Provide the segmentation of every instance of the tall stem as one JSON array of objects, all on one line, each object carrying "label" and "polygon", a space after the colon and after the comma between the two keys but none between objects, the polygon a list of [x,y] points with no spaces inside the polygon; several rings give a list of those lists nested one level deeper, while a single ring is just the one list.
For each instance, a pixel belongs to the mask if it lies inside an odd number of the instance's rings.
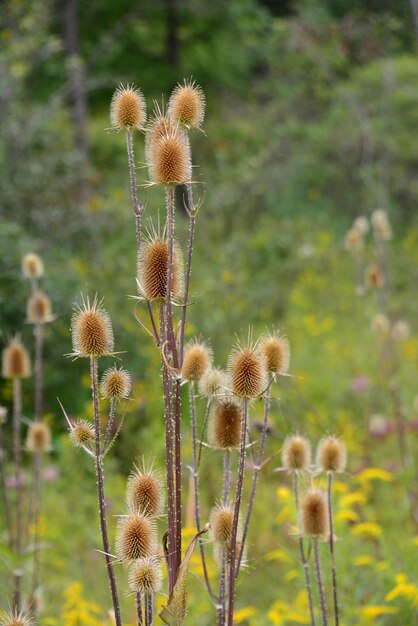
[{"label": "tall stem", "polygon": [[97,478],[100,522],[103,546],[113,604],[116,626],[122,626],[116,579],[111,559],[106,517],[106,508],[104,490],[103,459],[101,451],[101,433],[98,394],[98,379],[97,360],[94,356],[90,359],[92,396],[94,413],[95,437],[95,461]]},{"label": "tall stem", "polygon": [[179,361],[181,366],[183,360],[184,344],[184,338],[188,301],[190,284],[194,237],[196,220],[195,209],[193,206],[190,209],[189,231],[187,257],[187,263],[185,279],[183,306],[180,324],[179,345]]},{"label": "tall stem", "polygon": [[335,559],[334,544],[333,524],[332,505],[332,478],[333,480],[332,472],[328,472],[328,514],[329,518],[330,538],[329,542],[331,558],[332,570],[333,592],[334,609],[335,621],[336,626],[339,626],[339,609],[337,589],[337,580]]},{"label": "tall stem", "polygon": [[8,536],[8,544],[10,549],[13,549],[12,523],[10,505],[6,482],[6,474],[7,462],[6,449],[4,439],[3,425],[0,423],[0,479],[2,494],[3,514]]},{"label": "tall stem", "polygon": [[137,193],[137,184],[134,157],[133,142],[132,131],[128,130],[126,132],[127,145],[128,161],[130,176],[131,195],[132,209],[135,217],[136,229],[137,251],[139,255],[141,239],[141,227],[142,215],[144,211],[144,205],[138,202]]},{"label": "tall stem", "polygon": [[202,450],[203,442],[203,440],[207,425],[210,413],[210,410],[212,402],[212,398],[210,397],[209,396],[207,403],[204,418],[201,434],[200,439],[198,452],[197,459],[197,467],[199,467],[200,466]]},{"label": "tall stem", "polygon": [[320,560],[319,551],[319,540],[317,536],[312,538],[313,541],[314,555],[317,583],[321,609],[322,618],[322,622],[323,626],[328,626],[327,610],[326,605],[324,592],[322,580]]},{"label": "tall stem", "polygon": [[116,404],[116,399],[112,398],[110,402],[110,407],[108,420],[104,439],[103,446],[103,453],[106,452],[110,436],[111,436],[115,418]]},{"label": "tall stem", "polygon": [[305,552],[302,530],[301,531],[300,512],[299,487],[298,484],[298,471],[293,471],[294,492],[297,520],[297,527],[299,546],[302,565],[304,570],[306,590],[307,591],[309,606],[311,621],[311,626],[315,626],[315,619],[314,610],[309,568]]},{"label": "tall stem", "polygon": [[143,626],[142,604],[141,597],[141,593],[137,593],[135,594],[136,604],[137,618],[138,626]]},{"label": "tall stem", "polygon": [[[224,626],[225,622],[226,604],[226,588],[227,566],[227,557],[226,546],[222,546],[221,568],[220,579],[219,605],[218,614],[218,626]],[[230,474],[230,451],[228,448],[224,453],[223,464],[224,468],[223,483],[223,505],[227,507],[229,496]]]},{"label": "tall stem", "polygon": [[[17,378],[13,378],[13,444],[15,471],[16,507],[16,514],[15,547],[16,553],[20,556],[22,552],[22,521],[22,488],[21,465],[22,461],[21,450],[21,421],[22,403],[21,380]],[[15,583],[14,598],[14,604],[17,611],[20,611],[20,592],[21,572],[19,568],[14,574]]]}]

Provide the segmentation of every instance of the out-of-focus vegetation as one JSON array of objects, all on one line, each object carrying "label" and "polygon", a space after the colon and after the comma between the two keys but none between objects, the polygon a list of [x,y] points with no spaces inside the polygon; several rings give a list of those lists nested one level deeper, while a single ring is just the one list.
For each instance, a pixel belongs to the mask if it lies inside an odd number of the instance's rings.
[{"label": "out-of-focus vegetation", "polygon": [[[274,401],[269,454],[277,453],[285,435],[297,429],[316,441],[325,431],[344,436],[349,450],[349,474],[336,483],[337,546],[344,626],[413,625],[418,609],[416,501],[405,498],[410,485],[417,496],[415,472],[399,472],[396,436],[372,437],[369,432],[370,418],[377,414],[391,421],[386,385],[379,370],[376,342],[369,328],[376,308],[373,296],[358,297],[351,261],[342,243],[354,217],[382,206],[389,213],[395,235],[389,245],[393,314],[410,321],[412,333],[401,347],[402,402],[407,419],[412,423],[417,411],[418,340],[417,311],[418,224],[416,219],[418,154],[414,132],[418,126],[418,66],[417,39],[409,3],[318,0],[284,1],[228,0],[141,3],[130,0],[97,2],[4,0],[0,20],[0,250],[0,331],[2,341],[18,330],[31,345],[31,328],[24,324],[28,285],[21,280],[20,258],[27,250],[40,252],[46,265],[45,290],[51,295],[56,319],[46,331],[46,405],[55,440],[50,462],[51,486],[46,485],[42,534],[48,548],[42,554],[44,626],[102,624],[109,603],[101,556],[91,550],[98,545],[93,473],[87,460],[69,448],[57,396],[72,414],[87,415],[90,384],[85,366],[62,357],[71,350],[69,328],[72,302],[79,292],[100,293],[111,315],[125,366],[134,374],[134,392],[123,431],[113,450],[114,472],[107,470],[112,513],[122,510],[124,480],[133,460],[150,451],[163,459],[163,428],[158,356],[135,320],[129,295],[135,293],[135,231],[130,206],[124,137],[107,131],[110,96],[118,82],[136,82],[147,96],[148,108],[184,76],[194,76],[207,96],[206,136],[193,136],[195,193],[205,198],[198,217],[188,334],[209,337],[222,366],[235,336],[252,324],[258,333],[275,324],[288,335],[292,350],[291,375]],[[250,536],[249,573],[240,580],[237,623],[261,626],[309,623],[292,527],[295,519],[288,478],[271,470],[281,462],[277,456],[264,468]],[[190,620],[199,619],[199,626],[213,623],[214,616],[198,582],[190,578]],[[217,451],[206,450],[201,479],[206,488],[204,514],[219,496],[214,490]],[[417,430],[408,429],[410,456],[418,454]],[[11,404],[11,387],[0,381],[1,404]],[[155,217],[162,207],[150,192],[147,213]],[[142,136],[135,137],[138,163],[144,161]],[[24,411],[31,411],[31,384],[25,386]],[[188,225],[180,210],[178,225],[185,238]],[[138,169],[139,179],[147,179],[146,169]],[[192,567],[200,572],[197,552]],[[8,593],[6,576],[0,584]],[[1,593],[0,607],[8,603]]]}]

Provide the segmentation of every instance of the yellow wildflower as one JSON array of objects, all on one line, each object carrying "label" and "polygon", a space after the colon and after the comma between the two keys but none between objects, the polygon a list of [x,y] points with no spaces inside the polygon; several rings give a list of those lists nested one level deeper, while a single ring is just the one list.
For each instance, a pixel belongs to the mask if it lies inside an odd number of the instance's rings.
[{"label": "yellow wildflower", "polygon": [[369,522],[365,522],[357,524],[351,529],[351,533],[356,536],[369,537],[375,539],[379,539],[383,533],[381,526],[375,523]]},{"label": "yellow wildflower", "polygon": [[234,624],[239,624],[245,621],[249,618],[254,616],[257,612],[256,608],[251,606],[250,606],[238,610],[234,612]]},{"label": "yellow wildflower", "polygon": [[382,605],[366,605],[368,606],[361,607],[358,611],[361,617],[372,624],[375,620],[375,619],[383,615],[388,615],[397,613],[399,611],[394,607],[390,607]]},{"label": "yellow wildflower", "polygon": [[356,475],[356,480],[361,483],[366,483],[372,480],[378,480],[388,482],[392,481],[393,477],[391,473],[383,469],[379,468],[368,468],[363,470]]}]

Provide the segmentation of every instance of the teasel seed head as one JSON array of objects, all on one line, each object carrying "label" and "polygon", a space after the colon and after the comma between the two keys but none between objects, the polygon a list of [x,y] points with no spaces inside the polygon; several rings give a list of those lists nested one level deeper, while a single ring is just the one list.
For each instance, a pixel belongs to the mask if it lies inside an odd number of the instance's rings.
[{"label": "teasel seed head", "polygon": [[308,491],[302,503],[302,526],[304,535],[313,537],[328,536],[328,525],[327,502],[325,494],[322,490],[314,488]]},{"label": "teasel seed head", "polygon": [[69,434],[72,444],[76,447],[81,447],[85,446],[88,447],[92,445],[95,439],[95,433],[94,429],[93,424],[85,420],[78,420],[73,424]]},{"label": "teasel seed head", "polygon": [[387,316],[383,313],[379,313],[372,319],[371,326],[372,332],[381,337],[387,336],[390,330],[390,322]]},{"label": "teasel seed head", "polygon": [[347,459],[347,452],[345,442],[338,438],[331,435],[320,440],[316,454],[316,464],[322,471],[329,472],[344,472],[346,467]]},{"label": "teasel seed head", "polygon": [[388,217],[386,212],[382,209],[376,209],[371,216],[371,221],[373,229],[374,234],[376,239],[387,240],[391,238],[392,232]]},{"label": "teasel seed head", "polygon": [[27,306],[27,321],[32,324],[41,323],[41,324],[50,322],[53,320],[51,303],[49,298],[42,292],[38,291],[37,293],[28,299]]},{"label": "teasel seed head", "polygon": [[273,333],[266,337],[260,344],[260,350],[266,359],[267,369],[270,373],[275,374],[283,375],[287,373],[289,369],[290,359],[290,348],[289,343],[286,337]]},{"label": "teasel seed head", "polygon": [[149,159],[148,163],[152,182],[165,185],[178,185],[185,184],[191,181],[191,163],[190,148],[187,136],[176,127],[172,127],[154,143],[147,153]]},{"label": "teasel seed head", "polygon": [[170,97],[168,105],[168,113],[171,119],[176,123],[183,124],[188,128],[199,128],[204,120],[205,108],[205,99],[203,91],[194,81],[188,80],[184,80],[183,84],[178,84],[174,89]]},{"label": "teasel seed head", "polygon": [[[143,242],[139,256],[138,263],[138,282],[140,291],[144,298],[149,301],[160,300],[164,300],[167,295],[167,285],[168,263],[169,252],[168,247],[168,240],[156,234],[153,237]],[[173,247],[172,284],[171,298],[174,299],[181,297],[183,290],[183,265],[181,249],[175,241]]]},{"label": "teasel seed head", "polygon": [[162,111],[156,102],[153,115],[149,121],[146,128],[145,143],[145,154],[147,163],[150,164],[154,161],[155,155],[155,149],[160,139],[164,137],[172,131],[175,127],[169,117]]},{"label": "teasel seed head", "polygon": [[120,561],[125,562],[129,562],[134,561],[140,558],[147,557],[154,555],[156,551],[156,535],[155,524],[151,518],[141,513],[129,511],[126,515],[120,517],[118,524],[116,539],[116,554]]},{"label": "teasel seed head", "polygon": [[138,559],[131,564],[129,572],[128,583],[131,590],[136,593],[149,594],[156,593],[161,589],[162,579],[161,565],[158,559],[152,556],[153,557],[145,557]]},{"label": "teasel seed head", "polygon": [[249,399],[254,398],[262,394],[266,389],[268,384],[267,365],[265,356],[259,351],[255,347],[249,339],[247,346],[242,347],[238,345],[232,352],[228,361],[228,367],[232,392],[239,397]]},{"label": "teasel seed head", "polygon": [[100,389],[103,397],[114,400],[124,398],[128,398],[131,392],[131,375],[122,367],[118,368],[115,364],[113,367],[107,369],[104,373],[102,377]]},{"label": "teasel seed head", "polygon": [[206,371],[203,375],[199,382],[199,391],[201,396],[208,398],[218,397],[222,394],[224,389],[226,385],[226,373],[222,369],[218,368],[211,368]]},{"label": "teasel seed head", "polygon": [[37,254],[33,253],[27,253],[22,260],[22,268],[23,274],[26,278],[33,279],[38,279],[42,277],[44,273],[44,266],[41,258]]},{"label": "teasel seed head", "polygon": [[27,435],[26,444],[26,448],[29,452],[36,453],[43,453],[49,451],[51,448],[51,432],[49,427],[46,423],[42,422],[35,422],[30,425]]},{"label": "teasel seed head", "polygon": [[26,349],[22,343],[20,337],[17,335],[12,338],[4,349],[2,355],[2,374],[5,379],[15,379],[28,378],[31,374],[31,368],[29,355]]},{"label": "teasel seed head", "polygon": [[363,236],[367,235],[370,229],[370,227],[369,220],[364,216],[359,216],[354,220],[353,225],[353,229],[354,229]]},{"label": "teasel seed head", "polygon": [[114,128],[119,130],[124,129],[126,130],[143,129],[146,122],[146,107],[145,100],[141,91],[133,86],[126,86],[120,85],[115,91],[111,100],[110,115],[111,123]]},{"label": "teasel seed head", "polygon": [[311,461],[311,446],[309,441],[304,437],[297,434],[286,437],[282,450],[282,460],[284,468],[289,471],[306,470],[309,468]]},{"label": "teasel seed head", "polygon": [[352,228],[347,231],[345,238],[345,248],[349,251],[353,253],[357,253],[362,250],[364,246],[364,241],[363,236],[356,228]]},{"label": "teasel seed head", "polygon": [[232,449],[237,449],[240,447],[242,431],[242,411],[239,403],[232,397],[227,397],[219,400],[212,415],[210,425],[210,440],[212,445],[216,448],[225,450]]},{"label": "teasel seed head", "polygon": [[379,267],[375,264],[370,264],[366,270],[366,283],[370,289],[382,289],[385,283],[384,277]]},{"label": "teasel seed head", "polygon": [[399,342],[407,340],[410,336],[411,332],[410,327],[407,321],[401,319],[396,321],[395,321],[392,327],[391,334],[393,340]]},{"label": "teasel seed head", "polygon": [[23,610],[18,612],[15,610],[13,610],[8,612],[4,612],[0,617],[0,626],[34,626],[34,621],[33,616],[28,612]]},{"label": "teasel seed head", "polygon": [[213,507],[210,516],[210,522],[213,538],[215,542],[226,546],[231,541],[232,537],[234,510],[233,506],[229,505],[222,505],[218,504]]},{"label": "teasel seed head", "polygon": [[81,304],[76,303],[74,307],[74,312],[72,317],[71,326],[73,349],[73,356],[78,357],[100,357],[112,354],[114,346],[113,332],[110,318],[108,313],[103,308],[96,295],[92,303],[90,303],[89,298],[83,299]]},{"label": "teasel seed head", "polygon": [[205,373],[211,366],[213,357],[211,348],[204,341],[194,340],[186,344],[182,368],[182,380],[189,382],[199,382]]},{"label": "teasel seed head", "polygon": [[151,467],[148,469],[143,468],[141,469],[136,467],[129,477],[127,485],[127,491],[126,500],[128,509],[142,514],[149,517],[155,517],[162,514],[164,506],[164,493],[163,484],[160,474]]}]

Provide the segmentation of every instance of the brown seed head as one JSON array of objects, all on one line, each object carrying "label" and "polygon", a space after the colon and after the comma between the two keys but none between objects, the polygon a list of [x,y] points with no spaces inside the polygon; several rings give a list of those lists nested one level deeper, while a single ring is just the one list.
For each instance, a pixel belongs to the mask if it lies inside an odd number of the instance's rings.
[{"label": "brown seed head", "polygon": [[279,336],[275,334],[272,334],[265,338],[260,345],[260,351],[266,357],[267,369],[271,373],[283,375],[288,372],[290,360],[290,350],[289,343],[286,337]]},{"label": "brown seed head", "polygon": [[232,398],[224,398],[218,402],[211,420],[210,439],[213,446],[220,449],[236,449],[240,447],[242,428],[242,413],[240,405]]},{"label": "brown seed head", "polygon": [[22,611],[18,612],[14,609],[13,611],[5,612],[0,616],[0,626],[34,626],[34,621],[32,615],[26,611]]},{"label": "brown seed head", "polygon": [[216,397],[221,395],[226,385],[226,375],[224,371],[218,368],[213,368],[208,370],[207,370],[200,380],[199,383],[199,391],[201,396],[209,398]]},{"label": "brown seed head", "polygon": [[154,113],[146,128],[145,143],[145,152],[147,163],[151,163],[154,162],[155,156],[155,149],[160,139],[164,137],[173,130],[173,125],[169,117],[162,112],[157,103],[155,107]]},{"label": "brown seed head", "polygon": [[[153,238],[143,242],[138,262],[138,282],[140,291],[145,299],[150,301],[157,300],[165,300],[167,292],[168,256],[169,258],[168,241],[164,238],[155,235]],[[183,290],[183,266],[181,250],[176,242],[174,242],[173,251],[172,278],[172,284],[171,295],[173,299],[181,297]]]},{"label": "brown seed head", "polygon": [[89,422],[85,420],[79,420],[74,423],[69,433],[70,439],[73,445],[77,447],[89,446],[93,444],[95,437],[95,433],[93,425]]},{"label": "brown seed head", "polygon": [[346,233],[345,240],[345,248],[349,251],[354,253],[358,252],[362,250],[364,246],[364,241],[363,236],[358,230],[353,227]]},{"label": "brown seed head", "polygon": [[191,179],[191,166],[190,149],[187,136],[183,133],[177,127],[173,127],[152,144],[148,152],[147,156],[150,160],[148,162],[150,170],[151,180],[155,183],[166,185],[179,185],[188,183]]},{"label": "brown seed head", "polygon": [[212,361],[212,352],[208,345],[201,341],[193,340],[186,345],[182,369],[182,380],[189,382],[199,382],[206,371],[210,368]]},{"label": "brown seed head", "polygon": [[123,129],[130,130],[143,128],[146,122],[146,106],[144,97],[140,90],[132,86],[126,86],[120,85],[114,93],[111,102],[110,115],[112,126],[118,130]]},{"label": "brown seed head", "polygon": [[108,355],[112,353],[114,345],[113,332],[109,315],[102,307],[96,296],[91,305],[88,298],[80,304],[75,304],[71,325],[73,349],[73,354],[78,357],[99,357]]},{"label": "brown seed head", "polygon": [[30,297],[27,303],[27,318],[28,322],[33,324],[40,323],[45,323],[49,322],[53,320],[52,312],[51,303],[48,297],[43,293],[38,291],[34,296]]},{"label": "brown seed head", "polygon": [[234,512],[234,508],[229,505],[216,505],[212,510],[210,516],[210,522],[214,541],[221,544],[227,544],[232,540],[232,535]]},{"label": "brown seed head", "polygon": [[380,289],[384,286],[385,282],[384,277],[379,267],[375,264],[370,264],[366,270],[366,282],[370,289]]},{"label": "brown seed head", "polygon": [[31,369],[29,355],[22,343],[19,336],[16,336],[11,339],[6,347],[3,351],[2,358],[2,374],[5,379],[13,379],[28,378],[31,374]]},{"label": "brown seed head", "polygon": [[29,452],[36,453],[41,453],[49,451],[51,448],[51,433],[50,429],[48,425],[42,422],[36,422],[31,424],[27,434],[26,447]]},{"label": "brown seed head", "polygon": [[154,555],[156,550],[155,526],[150,518],[140,513],[129,512],[128,514],[120,518],[118,524],[116,540],[116,553],[120,561],[127,562],[133,561],[137,559]]},{"label": "brown seed head", "polygon": [[23,274],[26,278],[33,279],[37,279],[41,277],[44,273],[44,268],[43,263],[41,259],[37,254],[33,253],[29,253],[23,256],[22,263],[22,268]]},{"label": "brown seed head", "polygon": [[311,462],[311,446],[309,441],[304,437],[297,435],[291,435],[285,439],[282,450],[282,459],[283,465],[288,471],[303,470],[307,470]]},{"label": "brown seed head", "polygon": [[173,122],[183,124],[188,128],[199,128],[204,119],[205,109],[205,97],[202,89],[192,81],[186,81],[182,84],[178,84],[174,89],[170,97],[168,105],[168,113]]},{"label": "brown seed head", "polygon": [[347,457],[346,445],[342,440],[332,436],[322,438],[318,445],[316,456],[316,464],[322,471],[329,472],[344,472],[346,467]]},{"label": "brown seed head", "polygon": [[321,536],[325,537],[328,533],[327,501],[324,493],[319,489],[311,489],[306,495],[302,504],[302,521],[303,533],[307,536],[317,537]]},{"label": "brown seed head", "polygon": [[162,575],[160,562],[154,557],[144,557],[133,562],[130,568],[128,580],[129,586],[132,591],[136,593],[150,594],[160,591],[162,580]]},{"label": "brown seed head", "polygon": [[353,225],[353,229],[355,230],[363,236],[367,235],[370,229],[369,220],[364,216],[359,216],[354,220]]},{"label": "brown seed head", "polygon": [[128,509],[143,514],[144,516],[155,517],[162,514],[164,505],[163,484],[159,473],[152,468],[147,470],[136,468],[128,479],[126,500]]},{"label": "brown seed head", "polygon": [[102,377],[101,384],[101,393],[103,397],[111,399],[117,399],[129,397],[131,390],[131,376],[123,367],[118,368],[114,366],[105,371]]},{"label": "brown seed head", "polygon": [[374,234],[376,239],[387,240],[391,238],[392,232],[388,217],[386,212],[382,209],[376,209],[371,216],[371,221],[373,229]]},{"label": "brown seed head", "polygon": [[266,390],[268,383],[266,361],[264,355],[255,349],[251,344],[246,347],[237,347],[231,354],[229,358],[228,365],[231,383],[231,389],[234,394],[243,398],[254,398],[260,395]]}]

